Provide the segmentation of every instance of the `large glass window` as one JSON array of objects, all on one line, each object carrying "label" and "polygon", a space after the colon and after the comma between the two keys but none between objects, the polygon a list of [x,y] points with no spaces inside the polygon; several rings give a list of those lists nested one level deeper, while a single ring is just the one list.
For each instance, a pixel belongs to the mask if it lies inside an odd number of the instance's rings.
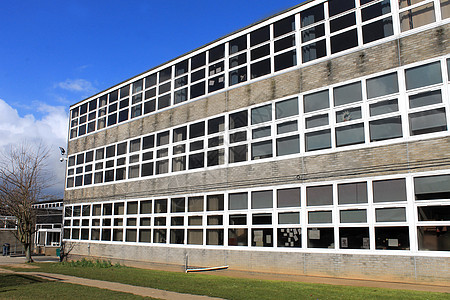
[{"label": "large glass window", "polygon": [[409,250],[409,231],[408,227],[375,227],[376,249],[387,250]]},{"label": "large glass window", "polygon": [[267,229],[252,229],[252,246],[261,247],[273,247],[273,229],[269,228]]},{"label": "large glass window", "polygon": [[387,202],[406,201],[406,186],[405,179],[392,179],[390,180],[373,181],[373,200],[375,203],[380,202]]},{"label": "large glass window", "polygon": [[332,16],[336,15],[351,9],[355,7],[355,2],[351,0],[329,0],[328,3],[329,15]]},{"label": "large glass window", "polygon": [[274,23],[274,29],[273,27],[274,32],[274,36],[277,37],[288,33],[295,30],[295,20],[294,16],[290,16]]},{"label": "large glass window", "polygon": [[392,19],[393,18],[389,17],[364,25],[362,28],[363,36],[363,42],[364,44],[384,38],[393,35],[393,28]]},{"label": "large glass window", "polygon": [[266,208],[272,208],[273,206],[273,198],[272,191],[270,190],[268,191],[256,191],[251,193],[252,197],[252,205],[251,209]]},{"label": "large glass window", "polygon": [[270,58],[257,62],[252,64],[251,63],[250,69],[251,73],[251,77],[252,79],[266,75],[270,73],[271,71],[271,62]]},{"label": "large glass window", "polygon": [[304,27],[322,20],[324,19],[324,11],[323,4],[320,4],[303,11],[302,11],[300,15],[301,21],[301,26]]},{"label": "large glass window", "polygon": [[418,236],[418,244],[419,250],[432,251],[450,251],[450,230],[448,230],[448,226],[426,226],[417,228]]},{"label": "large glass window", "polygon": [[369,99],[378,97],[398,92],[398,85],[397,72],[388,74],[369,79],[367,81],[367,95]]},{"label": "large glass window", "polygon": [[326,43],[325,39],[319,41],[311,43],[302,47],[302,62],[305,63],[310,61],[316,59],[326,56]]},{"label": "large glass window", "polygon": [[275,104],[276,112],[276,119],[279,119],[296,115],[298,115],[298,101],[297,97],[292,99],[284,100],[285,101],[280,101]]},{"label": "large glass window", "polygon": [[239,145],[241,146],[230,147],[229,150],[229,162],[232,163],[240,162],[248,160],[247,159],[247,145]]},{"label": "large glass window", "polygon": [[337,147],[342,146],[364,143],[365,139],[364,134],[364,127],[363,123],[359,123],[361,124],[357,124],[341,127],[336,128],[336,145]]},{"label": "large glass window", "polygon": [[228,245],[231,246],[247,246],[248,244],[248,229],[244,228],[235,228],[233,229],[229,229],[228,232]]},{"label": "large glass window", "polygon": [[171,200],[171,211],[172,213],[181,212],[185,212],[185,198],[174,198],[172,199]]},{"label": "large glass window", "polygon": [[240,37],[239,37],[229,42],[229,50],[230,54],[236,53],[246,49],[247,47],[247,36],[245,35]]},{"label": "large glass window", "polygon": [[188,211],[191,212],[199,212],[203,211],[203,196],[199,196],[201,197],[189,197],[188,200]]},{"label": "large glass window", "polygon": [[292,51],[285,52],[274,57],[274,67],[275,71],[279,71],[288,68],[292,67],[296,65],[297,65],[297,61],[296,50],[292,50]]},{"label": "large glass window", "polygon": [[356,24],[356,17],[354,12],[353,12],[337,18],[330,20],[330,32],[332,33],[338,31]]},{"label": "large glass window", "polygon": [[448,0],[440,0],[441,9],[441,13],[442,19],[449,18],[450,18],[450,1]]},{"label": "large glass window", "polygon": [[279,213],[278,216],[278,224],[299,224],[300,222],[300,213],[298,212],[288,212],[284,213]]},{"label": "large glass window", "polygon": [[306,144],[306,150],[309,151],[319,150],[324,149],[331,148],[331,133],[329,129],[326,130],[318,131],[305,134]]},{"label": "large glass window", "polygon": [[424,5],[407,10],[400,13],[400,21],[401,31],[405,31],[423,26],[430,23],[434,22],[435,20],[434,6],[432,2]]},{"label": "large glass window", "polygon": [[302,31],[301,35],[302,43],[305,43],[311,40],[321,37],[325,35],[325,28],[324,24],[320,24],[318,25]]},{"label": "large glass window", "polygon": [[245,111],[238,112],[231,114],[230,114],[229,118],[230,126],[229,124],[231,130],[232,129],[243,127],[248,125],[248,122],[247,115],[248,117],[247,110],[243,110]]},{"label": "large glass window", "polygon": [[369,249],[370,245],[369,228],[363,227],[358,227],[354,228],[339,228],[340,248],[343,249]]},{"label": "large glass window", "polygon": [[270,139],[269,141],[265,141],[252,144],[252,160],[261,159],[271,157],[273,156],[272,149],[272,142]]},{"label": "large glass window", "polygon": [[277,190],[277,206],[278,208],[287,207],[300,207],[300,188],[289,188],[285,189],[281,189]]},{"label": "large glass window", "polygon": [[278,228],[277,233],[278,238],[277,245],[279,247],[293,247],[300,248],[301,246],[301,229],[299,228]]},{"label": "large glass window", "polygon": [[409,114],[409,119],[410,135],[417,135],[430,133],[442,131],[447,131],[447,124],[445,112],[445,108],[439,108],[441,109],[436,109],[414,113]]},{"label": "large glass window", "polygon": [[363,209],[364,210],[358,209],[354,209],[356,210],[341,210],[340,213],[340,222],[343,223],[366,223],[367,221],[367,211]]},{"label": "large glass window", "polygon": [[220,194],[221,195],[208,195],[207,198],[207,210],[210,211],[223,211],[224,209],[224,196]]},{"label": "large glass window", "polygon": [[185,230],[183,229],[171,229],[170,232],[170,243],[173,244],[184,244],[184,234]]},{"label": "large glass window", "polygon": [[261,107],[255,108],[251,110],[251,122],[252,124],[256,124],[269,121],[272,119],[272,107],[270,104]]},{"label": "large glass window", "polygon": [[305,113],[323,109],[328,108],[329,108],[329,94],[328,90],[323,90],[325,91],[317,92],[312,94],[304,95],[303,99],[304,103],[304,109]]},{"label": "large glass window", "polygon": [[332,228],[308,228],[308,248],[329,248],[334,249],[335,245],[334,244],[334,229]]},{"label": "large glass window", "polygon": [[390,1],[388,0],[384,0],[381,2],[379,2],[364,8],[361,10],[362,20],[364,22],[371,19],[381,16],[390,12],[391,11],[390,6]]},{"label": "large glass window", "polygon": [[236,193],[232,194],[229,194],[229,203],[228,208],[231,210],[237,210],[246,209],[248,208],[248,204],[247,193]]},{"label": "large glass window", "polygon": [[370,104],[369,108],[370,114],[370,116],[375,116],[389,113],[398,111],[398,102],[397,98],[392,100],[388,100],[380,101],[376,103]]},{"label": "large glass window", "polygon": [[155,200],[155,213],[166,213],[167,211],[167,199],[157,199],[159,200]]},{"label": "large glass window", "polygon": [[332,205],[333,203],[333,189],[332,185],[325,185],[323,186],[316,186],[308,187],[306,188],[307,204],[308,206],[327,205]]},{"label": "large glass window", "polygon": [[402,132],[402,128],[401,117],[400,116],[378,120],[369,122],[370,138],[371,142],[384,140],[389,139],[402,137],[403,136]]},{"label": "large glass window", "polygon": [[439,176],[434,176],[418,177],[414,178],[414,182],[415,200],[431,200],[450,199],[450,175],[437,175]]},{"label": "large glass window", "polygon": [[450,206],[421,206],[417,208],[418,217],[418,221],[450,221]]},{"label": "large glass window", "polygon": [[334,102],[335,106],[343,105],[346,104],[354,102],[361,101],[362,97],[361,82],[358,82],[350,84],[334,88],[333,93],[334,91]]},{"label": "large glass window", "polygon": [[312,212],[308,212],[308,224],[313,224],[328,223],[332,223],[332,212],[330,211],[310,211]]},{"label": "large glass window", "polygon": [[405,70],[406,82],[406,86],[408,90],[426,86],[436,84],[442,82],[441,67],[440,62],[432,63],[416,67]]},{"label": "large glass window", "polygon": [[409,96],[409,106],[410,108],[414,108],[435,104],[442,103],[442,99],[441,92],[440,90],[436,90],[434,91],[429,91]]},{"label": "large glass window", "polygon": [[357,32],[356,28],[348,31],[335,35],[330,38],[331,42],[331,52],[332,54],[340,52],[358,46]]},{"label": "large glass window", "polygon": [[307,129],[316,127],[325,126],[329,124],[329,121],[328,114],[324,114],[322,115],[318,115],[311,117],[305,119],[305,124]]},{"label": "large glass window", "polygon": [[339,204],[353,204],[366,203],[368,202],[367,197],[367,186],[366,182],[358,182],[356,183],[338,184],[338,200]]},{"label": "large glass window", "polygon": [[154,243],[166,243],[167,231],[167,229],[155,229],[153,239]]},{"label": "large glass window", "polygon": [[188,229],[187,232],[187,244],[191,244],[202,245],[203,243],[203,230],[199,229]]},{"label": "large glass window", "polygon": [[378,222],[405,222],[406,220],[406,212],[405,208],[401,207],[403,208],[378,208],[375,210],[376,220]]}]

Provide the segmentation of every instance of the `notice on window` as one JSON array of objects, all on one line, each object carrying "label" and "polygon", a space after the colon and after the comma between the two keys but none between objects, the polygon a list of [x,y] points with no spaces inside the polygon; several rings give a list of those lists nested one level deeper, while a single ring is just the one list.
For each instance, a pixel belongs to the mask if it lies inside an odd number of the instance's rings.
[{"label": "notice on window", "polygon": [[391,247],[397,247],[399,246],[398,239],[388,239],[388,246]]},{"label": "notice on window", "polygon": [[344,248],[348,248],[348,238],[346,237],[341,237],[341,247]]},{"label": "notice on window", "polygon": [[272,239],[271,235],[267,235],[266,238],[266,242],[267,244],[271,244],[272,243]]},{"label": "notice on window", "polygon": [[254,231],[254,242],[262,242],[263,240],[263,231]]},{"label": "notice on window", "polygon": [[365,237],[364,239],[363,237],[363,247],[364,249],[368,249],[370,246],[369,242],[369,238]]},{"label": "notice on window", "polygon": [[320,240],[320,230],[316,229],[310,229],[309,232],[309,239],[314,240]]}]

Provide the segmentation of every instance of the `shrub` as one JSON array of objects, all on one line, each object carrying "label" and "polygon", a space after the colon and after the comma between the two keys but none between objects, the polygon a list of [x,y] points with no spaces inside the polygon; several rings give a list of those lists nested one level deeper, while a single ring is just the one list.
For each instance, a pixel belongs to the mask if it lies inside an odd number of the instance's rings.
[{"label": "shrub", "polygon": [[107,260],[90,260],[83,258],[84,259],[74,261],[64,262],[60,263],[66,266],[75,267],[81,267],[100,268],[123,267],[119,263],[115,264],[112,264],[111,261]]}]

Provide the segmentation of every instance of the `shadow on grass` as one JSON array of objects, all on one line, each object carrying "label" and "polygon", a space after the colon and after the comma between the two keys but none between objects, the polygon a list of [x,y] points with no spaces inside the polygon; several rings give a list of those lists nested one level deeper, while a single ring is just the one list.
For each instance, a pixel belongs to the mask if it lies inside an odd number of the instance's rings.
[{"label": "shadow on grass", "polygon": [[33,276],[18,274],[1,274],[0,277],[0,292],[4,292],[6,291],[2,288],[8,287],[24,285],[36,283],[46,282],[48,280],[41,279]]}]

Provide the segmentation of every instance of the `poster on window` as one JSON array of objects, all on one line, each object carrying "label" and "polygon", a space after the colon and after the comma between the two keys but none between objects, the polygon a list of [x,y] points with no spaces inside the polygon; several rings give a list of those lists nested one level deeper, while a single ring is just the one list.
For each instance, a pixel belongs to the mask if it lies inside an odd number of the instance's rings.
[{"label": "poster on window", "polygon": [[365,237],[364,239],[363,237],[363,247],[364,249],[368,249],[370,247],[369,242],[369,238]]},{"label": "poster on window", "polygon": [[346,237],[341,237],[341,248],[348,248],[348,238]]},{"label": "poster on window", "polygon": [[254,233],[254,242],[262,242],[263,238],[263,231],[261,230],[255,230]]},{"label": "poster on window", "polygon": [[314,240],[320,240],[320,230],[316,229],[310,229],[309,232],[309,239]]},{"label": "poster on window", "polygon": [[399,245],[398,243],[398,239],[388,239],[388,246],[391,247],[398,247]]}]

